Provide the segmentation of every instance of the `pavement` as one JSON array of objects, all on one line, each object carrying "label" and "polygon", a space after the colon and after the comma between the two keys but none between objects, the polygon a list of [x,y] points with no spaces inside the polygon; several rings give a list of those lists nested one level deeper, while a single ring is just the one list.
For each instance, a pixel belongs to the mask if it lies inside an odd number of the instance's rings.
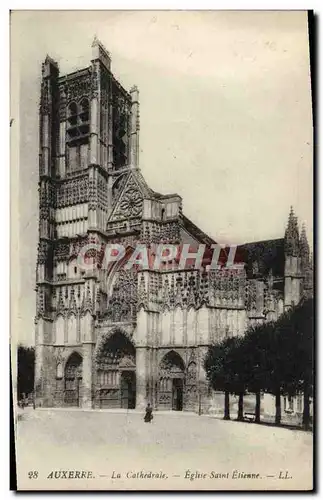
[{"label": "pavement", "polygon": [[16,441],[18,489],[27,490],[189,490],[308,490],[312,488],[313,450],[313,436],[310,432],[222,420],[180,412],[155,412],[153,422],[149,424],[143,422],[143,414],[134,410],[105,410],[39,409],[25,408],[20,414],[16,428]]}]

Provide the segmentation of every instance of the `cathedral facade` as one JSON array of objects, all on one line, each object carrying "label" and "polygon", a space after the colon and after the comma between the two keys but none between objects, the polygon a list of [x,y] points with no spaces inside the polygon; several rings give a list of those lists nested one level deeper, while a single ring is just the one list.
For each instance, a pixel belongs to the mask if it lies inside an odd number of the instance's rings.
[{"label": "cathedral facade", "polygon": [[230,336],[243,335],[249,326],[277,318],[285,310],[311,292],[311,263],[305,229],[299,234],[297,219],[291,210],[284,237],[278,239],[241,245],[237,250],[241,264],[238,269],[224,265],[208,271],[204,261],[198,269],[193,263],[180,270],[172,261],[159,268],[126,267],[121,260],[105,267],[99,257],[100,252],[88,252],[92,265],[85,269],[80,264],[79,256],[84,248],[104,248],[117,243],[126,249],[125,256],[130,255],[139,243],[150,249],[161,243],[180,246],[187,244],[194,249],[202,245],[210,249],[216,242],[192,223],[183,213],[181,197],[177,194],[159,194],[148,186],[139,168],[139,95],[135,85],[129,92],[112,76],[110,55],[96,38],[92,45],[92,59],[88,67],[60,77],[57,63],[47,56],[42,68],[40,111],[39,198],[39,234],[36,287],[37,292],[35,391],[37,404],[47,407],[79,406],[85,408],[142,408],[149,402],[158,410],[184,410],[208,412],[215,403],[214,395],[207,382],[203,364],[204,356],[210,344]]}]

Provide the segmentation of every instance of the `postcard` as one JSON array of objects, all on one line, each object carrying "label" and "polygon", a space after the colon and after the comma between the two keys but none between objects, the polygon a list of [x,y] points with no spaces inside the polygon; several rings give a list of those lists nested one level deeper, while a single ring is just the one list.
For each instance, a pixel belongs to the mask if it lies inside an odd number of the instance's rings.
[{"label": "postcard", "polygon": [[314,375],[313,370],[313,120],[309,13],[305,11],[40,11],[11,11],[11,284],[11,340],[17,490],[113,491],[176,490],[191,491],[313,490]]}]

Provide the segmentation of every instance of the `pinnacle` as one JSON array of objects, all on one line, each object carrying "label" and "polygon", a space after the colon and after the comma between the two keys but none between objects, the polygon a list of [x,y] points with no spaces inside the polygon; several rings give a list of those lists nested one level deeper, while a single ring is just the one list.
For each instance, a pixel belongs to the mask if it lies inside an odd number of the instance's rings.
[{"label": "pinnacle", "polygon": [[306,227],[304,222],[302,225],[301,235],[301,239],[306,240],[307,240],[306,231]]},{"label": "pinnacle", "polygon": [[289,217],[289,221],[293,221],[294,223],[296,222],[297,224],[298,219],[296,215],[295,214],[293,206],[291,206],[290,211]]},{"label": "pinnacle", "polygon": [[95,33],[91,47],[93,48],[98,47],[104,52],[107,57],[111,58],[111,56],[109,52],[104,45],[99,39]]},{"label": "pinnacle", "polygon": [[285,233],[286,245],[287,255],[298,255],[299,249],[299,235],[298,222],[297,218],[294,213],[293,207],[291,207],[287,225]]},{"label": "pinnacle", "polygon": [[99,41],[96,34],[95,34],[93,39],[92,46],[93,47],[99,44]]},{"label": "pinnacle", "polygon": [[292,228],[297,228],[298,230],[298,219],[295,215],[293,207],[291,205],[290,213],[289,215],[287,228],[289,229]]},{"label": "pinnacle", "polygon": [[56,61],[47,54],[44,62],[46,64],[51,64],[57,67],[58,67],[58,65]]}]

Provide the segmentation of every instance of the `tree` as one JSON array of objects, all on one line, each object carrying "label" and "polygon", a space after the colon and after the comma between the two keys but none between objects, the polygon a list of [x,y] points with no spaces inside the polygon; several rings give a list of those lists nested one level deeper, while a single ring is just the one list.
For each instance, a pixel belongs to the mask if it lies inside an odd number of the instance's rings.
[{"label": "tree", "polygon": [[239,396],[238,409],[238,420],[243,420],[243,399],[245,388],[243,374],[243,361],[240,356],[240,348],[241,338],[234,337],[225,340],[210,347],[206,356],[204,364],[207,376],[214,390],[220,390],[224,392],[224,420],[230,420],[230,393],[234,393]]},{"label": "tree", "polygon": [[224,420],[230,420],[229,391],[230,379],[227,372],[225,368],[225,362],[227,347],[225,342],[220,342],[220,343],[210,346],[204,361],[204,365],[208,380],[209,380],[214,390],[224,391]]},{"label": "tree", "polygon": [[281,417],[280,399],[281,391],[281,375],[282,365],[279,360],[279,350],[277,347],[277,334],[274,321],[257,325],[250,328],[247,332],[241,343],[241,349],[240,354],[244,361],[244,371],[245,385],[249,391],[256,394],[255,417],[255,422],[260,423],[260,398],[262,390],[275,394],[276,398],[276,409],[275,422],[279,425]]},{"label": "tree", "polygon": [[240,355],[244,362],[244,371],[245,385],[248,391],[256,393],[255,420],[258,424],[260,421],[260,392],[264,386],[263,359],[263,350],[261,346],[262,337],[262,330],[257,326],[250,328],[243,339],[240,346]]},{"label": "tree", "polygon": [[34,371],[35,355],[35,351],[33,347],[26,347],[22,345],[18,345],[18,372],[17,381],[18,399],[21,399],[22,395],[27,394],[33,392],[34,386]]},{"label": "tree", "polygon": [[268,322],[249,329],[246,334],[240,346],[240,354],[245,363],[244,370],[245,384],[251,392],[256,392],[256,421],[260,422],[260,391],[264,390],[275,395],[276,412],[275,417],[275,422],[278,426],[281,421],[281,393],[293,395],[301,391],[304,396],[303,426],[308,429],[310,418],[310,396],[312,392],[313,380],[313,299],[307,299],[283,314],[274,322]]},{"label": "tree", "polygon": [[279,375],[281,389],[284,393],[292,396],[300,392],[303,393],[304,400],[303,421],[304,428],[308,428],[310,423],[310,397],[312,393],[313,383],[313,299],[301,300],[301,302],[280,316],[275,324],[275,333],[277,354],[272,353],[272,357],[273,367]]},{"label": "tree", "polygon": [[246,389],[247,371],[246,373],[245,359],[241,356],[243,340],[239,337],[234,337],[228,340],[228,348],[226,354],[225,364],[227,372],[230,376],[230,380],[231,392],[238,395],[238,411],[237,420],[243,421],[244,417],[243,412],[244,400],[244,396]]},{"label": "tree", "polygon": [[205,370],[212,386],[216,390],[221,390],[225,392],[225,404],[224,419],[230,419],[229,402],[229,392],[239,395],[238,421],[243,419],[243,396],[246,390],[256,393],[256,406],[255,410],[256,422],[260,422],[260,394],[263,390],[275,395],[275,403],[276,407],[275,422],[278,426],[281,422],[281,393],[292,395],[302,391],[304,398],[303,425],[307,429],[310,423],[310,399],[313,389],[313,299],[307,299],[280,316],[277,321],[267,322],[250,328],[243,338],[231,338],[210,347],[205,362]]},{"label": "tree", "polygon": [[302,392],[304,397],[303,420],[303,427],[308,430],[310,423],[310,398],[313,392],[313,366],[314,326],[313,322],[314,316],[314,306],[313,299],[310,298],[302,301],[290,311],[289,324],[284,333],[285,337],[285,346],[289,341],[288,358],[286,364],[288,368],[284,382],[288,393]]}]

